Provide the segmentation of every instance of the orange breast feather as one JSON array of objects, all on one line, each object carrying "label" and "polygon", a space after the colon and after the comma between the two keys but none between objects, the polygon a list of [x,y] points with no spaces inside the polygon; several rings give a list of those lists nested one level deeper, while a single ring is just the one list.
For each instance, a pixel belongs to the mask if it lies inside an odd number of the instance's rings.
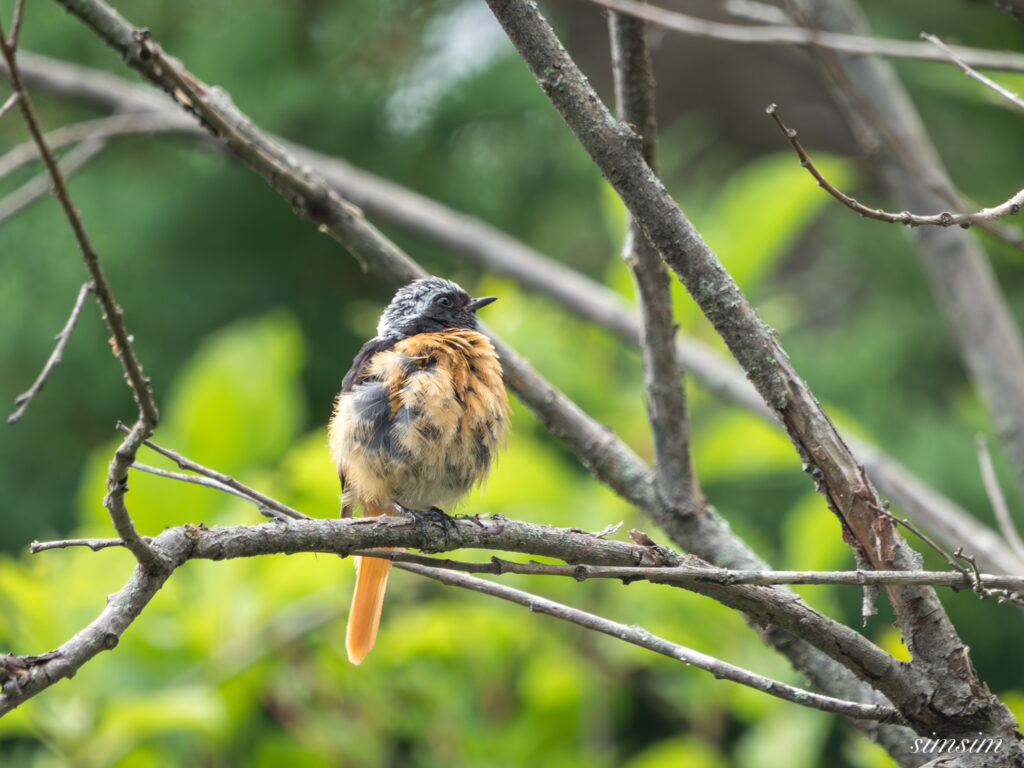
[{"label": "orange breast feather", "polygon": [[508,420],[508,401],[502,381],[501,367],[490,341],[477,331],[455,329],[441,332],[418,334],[399,341],[392,349],[375,354],[357,385],[339,398],[331,429],[331,449],[346,481],[345,498],[371,504],[399,503],[408,508],[424,511],[435,506],[446,510],[488,473],[494,454],[503,442]]}]

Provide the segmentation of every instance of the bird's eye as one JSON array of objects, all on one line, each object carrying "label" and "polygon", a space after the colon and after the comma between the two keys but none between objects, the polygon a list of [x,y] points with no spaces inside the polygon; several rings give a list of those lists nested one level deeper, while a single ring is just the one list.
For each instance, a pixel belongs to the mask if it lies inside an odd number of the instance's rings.
[{"label": "bird's eye", "polygon": [[453,306],[453,299],[449,295],[445,294],[441,294],[434,299],[434,303],[445,308],[449,308]]}]

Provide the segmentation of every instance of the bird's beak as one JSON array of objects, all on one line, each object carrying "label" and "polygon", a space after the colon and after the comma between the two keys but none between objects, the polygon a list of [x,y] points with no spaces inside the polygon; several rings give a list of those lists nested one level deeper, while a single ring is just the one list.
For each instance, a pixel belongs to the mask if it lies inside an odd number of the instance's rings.
[{"label": "bird's beak", "polygon": [[492,303],[497,300],[498,297],[491,296],[489,297],[482,297],[471,300],[466,306],[467,310],[474,312],[487,305]]}]

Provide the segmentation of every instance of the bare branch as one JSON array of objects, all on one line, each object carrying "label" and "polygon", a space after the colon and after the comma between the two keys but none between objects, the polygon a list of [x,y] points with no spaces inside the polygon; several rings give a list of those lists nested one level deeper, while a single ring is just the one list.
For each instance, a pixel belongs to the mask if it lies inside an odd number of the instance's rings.
[{"label": "bare branch", "polygon": [[1024,544],[1014,522],[1005,497],[997,478],[986,438],[983,434],[977,434],[976,439],[976,449],[983,482],[995,516],[1005,539],[1019,559],[1024,563]]},{"label": "bare branch", "polygon": [[[486,562],[470,562],[389,549],[352,550],[351,555],[377,557],[399,563],[410,563],[467,573],[500,575],[509,574],[568,577],[580,582],[592,579],[611,579],[630,583],[636,581],[687,588],[705,583],[712,583],[723,586],[828,585],[860,586],[871,585],[930,585],[946,587],[956,590],[973,588],[978,583],[987,588],[1024,593],[1024,576],[988,574],[978,574],[977,582],[973,576],[962,571],[881,571],[867,570],[845,571],[811,571],[741,570],[692,565],[664,566],[598,566],[586,564],[562,565],[531,561],[526,563],[506,560],[495,556]],[[117,545],[118,540],[110,540],[109,546]]]},{"label": "bare branch", "polygon": [[964,71],[967,76],[988,87],[1019,108],[1024,109],[1024,102],[1019,95],[1010,91],[986,76],[976,71],[953,50],[938,37],[928,33],[922,32],[921,37],[941,49]]},{"label": "bare branch", "polygon": [[[662,503],[682,513],[695,513],[701,506],[689,450],[689,428],[686,410],[683,370],[678,361],[675,344],[676,325],[673,312],[669,277],[662,259],[627,213],[626,235],[621,253],[631,269],[640,311],[641,341],[649,419],[654,436],[656,485]],[[645,159],[654,167],[657,128],[654,107],[654,79],[645,34],[645,22],[613,13],[608,16],[617,109],[621,120],[636,127],[643,139]]]},{"label": "bare branch", "polygon": [[34,541],[30,544],[29,549],[30,554],[36,554],[43,551],[54,549],[61,549],[72,547],[84,546],[96,551],[106,548],[113,547],[122,547],[126,544],[120,539],[115,538],[113,539],[77,539],[57,540],[44,542]]},{"label": "bare branch", "polygon": [[[127,490],[127,468],[133,460],[139,444],[151,434],[159,419],[158,413],[149,383],[135,354],[132,339],[123,320],[123,312],[116,300],[86,233],[80,213],[71,200],[66,181],[59,168],[55,155],[45,141],[29,96],[21,79],[14,46],[16,35],[7,40],[0,24],[0,50],[7,65],[8,74],[14,91],[20,94],[19,105],[24,120],[44,162],[59,201],[81,252],[91,279],[92,288],[103,311],[103,316],[111,333],[115,355],[119,358],[139,409],[139,418],[131,433],[121,444],[111,459],[107,481],[107,493],[104,500],[117,533],[145,570],[152,573],[163,570],[163,564],[138,533],[124,503],[124,495]],[[16,11],[16,23],[20,23],[20,11]]]},{"label": "bare branch", "polygon": [[17,104],[20,99],[20,92],[13,92],[4,102],[0,107],[0,119]]},{"label": "bare branch", "polygon": [[165,470],[135,461],[132,465],[132,468],[155,476],[198,485],[216,490],[219,490],[256,505],[259,512],[267,517],[286,519],[290,517],[274,509],[269,508],[242,492],[206,477],[199,476]]},{"label": "bare branch", "polygon": [[[792,367],[789,358],[722,265],[645,162],[636,134],[611,116],[534,4],[521,0],[487,0],[490,7],[549,99],[672,269],[678,276],[745,370],[769,406],[778,413],[816,485],[843,524],[847,537],[877,570],[917,570],[917,557],[882,513],[883,506],[862,469],[807,386]],[[941,716],[962,724],[968,707],[979,726],[1009,728],[1013,717],[994,696],[979,693],[983,688],[970,664],[953,665],[965,648],[932,588],[891,586],[886,587],[904,638],[915,654],[915,670],[929,679],[926,685],[941,688]],[[922,710],[922,701],[905,700],[886,692],[907,718],[933,722],[938,713],[931,705]]]},{"label": "bare branch", "polygon": [[[135,468],[157,475],[202,485],[227,492],[256,504],[262,510],[271,510],[286,518],[299,519],[308,519],[307,515],[257,491],[229,476],[206,467],[193,461],[170,449],[164,448],[147,439],[143,444],[176,463],[179,468],[197,473],[200,477],[168,472],[136,463]],[[124,432],[130,432],[124,424],[119,422],[117,428]],[[211,482],[206,482],[201,478],[206,478]]]},{"label": "bare branch", "polygon": [[[510,277],[528,288],[549,295],[564,308],[611,331],[626,343],[639,345],[639,319],[616,293],[479,221],[459,213],[403,187],[359,169],[338,158],[329,157],[281,140],[304,163],[320,170],[338,193],[356,202],[373,215],[449,248],[496,273]],[[972,515],[930,487],[876,447],[848,435],[847,442],[866,467],[871,480],[888,497],[939,536],[950,549],[969,541],[986,570],[1008,573],[1018,567],[1017,559],[997,534]],[[120,110],[164,109],[155,122],[173,121],[177,113],[166,114],[166,99],[149,89],[113,75],[55,59],[24,53],[19,56],[25,77],[35,85],[61,95]],[[777,424],[775,417],[736,364],[698,340],[677,334],[677,352],[684,368],[715,393]],[[223,147],[191,121],[180,133],[207,147]],[[719,545],[709,545],[706,555],[717,560],[710,553]]]},{"label": "bare branch", "polygon": [[[929,227],[912,230],[923,269],[929,279],[938,306],[952,330],[961,359],[992,417],[993,425],[1014,468],[1019,488],[1024,489],[1024,340],[979,242],[962,229]],[[888,63],[872,57],[846,56],[822,49],[813,49],[827,78],[837,105],[842,109],[881,180],[899,206],[908,210],[933,210],[956,203],[959,198],[911,100]],[[790,0],[812,25],[847,31],[863,29],[861,10],[850,0]]]},{"label": "bare branch", "polygon": [[776,681],[659,637],[636,625],[626,625],[523,591],[464,574],[407,563],[399,563],[398,567],[413,573],[431,578],[450,586],[458,586],[522,605],[532,612],[542,613],[616,638],[712,673],[716,678],[730,680],[783,699],[824,711],[850,716],[893,723],[904,722],[893,707],[841,700],[817,694]]},{"label": "bare branch", "polygon": [[6,41],[0,40],[0,48],[7,65],[8,75],[15,91],[21,94],[19,104],[25,121],[51,178],[54,189],[80,249],[93,282],[94,290],[113,338],[115,353],[121,361],[141,414],[151,428],[158,422],[159,416],[147,379],[136,356],[130,336],[123,320],[123,312],[116,301],[94,250],[85,231],[80,214],[71,200],[64,177],[60,170],[53,152],[46,143],[27,92],[22,83],[13,48]]},{"label": "bare branch", "polygon": [[[165,567],[153,573],[140,566],[124,589],[111,596],[107,607],[96,621],[47,657],[10,657],[0,663],[0,678],[6,677],[0,695],[0,715],[62,678],[69,676],[101,650],[111,648],[171,573],[189,559],[225,559],[277,553],[318,552],[346,555],[380,546],[420,546],[438,549],[469,546],[544,554],[573,562],[628,565],[644,562],[653,567],[665,562],[677,564],[701,561],[666,550],[641,547],[576,531],[501,519],[459,518],[446,533],[434,525],[425,537],[418,522],[399,518],[360,518],[269,522],[261,525],[214,528],[187,526],[167,529],[150,542]],[[763,620],[800,621],[820,632],[820,622],[829,620],[800,605],[791,597],[758,587],[715,587],[721,593],[730,592],[742,599],[765,599]],[[847,630],[829,639],[851,664],[864,664],[876,674],[896,662],[859,635]],[[117,545],[119,540],[69,540],[35,545],[34,552],[58,546],[87,546],[98,548]],[[889,706],[862,705],[861,713],[884,713],[883,720],[896,717]],[[703,594],[707,585],[697,585]]]},{"label": "bare branch", "polygon": [[[176,111],[171,111],[169,102],[161,109],[155,111],[122,113],[60,127],[46,133],[43,137],[52,149],[58,149],[69,144],[132,135],[169,133],[173,134],[194,133],[196,139],[205,139],[210,146],[214,144],[209,134],[200,130],[193,121]],[[0,157],[0,180],[17,169],[39,158],[35,142],[29,141],[12,149]],[[67,176],[67,158],[62,158],[60,165]]]},{"label": "bare branch", "polygon": [[51,371],[61,362],[64,349],[79,319],[87,294],[92,291],[92,285],[89,281],[81,286],[70,315],[65,325],[56,337],[56,344],[52,352],[39,375],[27,391],[16,397],[15,402],[16,409],[7,419],[7,424],[15,424],[20,420],[35,397],[43,387]]},{"label": "bare branch", "polygon": [[[707,566],[650,564],[643,566],[623,566],[579,564],[563,565],[530,561],[525,563],[507,560],[494,556],[485,562],[473,562],[384,548],[351,549],[348,555],[382,558],[397,563],[408,563],[465,573],[501,575],[509,574],[568,577],[580,582],[592,579],[611,579],[625,582],[644,581],[660,585],[686,586],[707,583],[729,586],[743,585],[756,586],[797,585],[820,586],[856,586],[889,584],[942,586],[957,590],[975,587],[976,580],[960,571],[813,571],[737,570]],[[94,551],[112,547],[124,547],[124,541],[114,538],[104,539],[71,539],[42,542],[33,541],[28,548],[31,554],[72,547],[87,547]],[[1024,593],[1024,576],[978,573],[977,582],[987,589]],[[171,478],[184,481],[185,476]],[[231,493],[221,486],[216,488]]]},{"label": "bare branch", "polygon": [[134,461],[139,447],[153,430],[144,417],[140,417],[116,450],[109,464],[107,483],[107,492],[103,501],[110,514],[115,531],[139,562],[145,569],[154,573],[163,569],[165,565],[141,536],[136,529],[124,501],[124,497],[127,492],[128,469]]},{"label": "bare branch", "polygon": [[864,217],[890,223],[900,223],[910,227],[929,225],[943,227],[956,226],[967,228],[982,221],[991,221],[1005,216],[1018,214],[1024,201],[1024,188],[1002,204],[973,213],[963,214],[955,214],[947,211],[936,214],[914,214],[907,211],[893,213],[867,207],[839,190],[826,179],[815,166],[797,138],[797,131],[785,125],[775,103],[766,107],[766,112],[775,122],[794,149],[800,159],[801,163],[822,188],[839,201]]},{"label": "bare branch", "polygon": [[[297,209],[325,226],[326,230],[372,263],[375,271],[395,282],[404,282],[422,272],[364,220],[350,204],[337,205],[336,195],[257,131],[223,94],[200,83],[143,36],[99,0],[63,0],[64,4],[110,42],[132,66],[182,99],[225,139],[242,160],[269,176],[269,180]],[[633,500],[646,499],[645,511],[659,510],[648,471],[630,450],[558,394],[509,349],[499,346],[508,382],[555,433],[566,438],[589,467]],[[828,662],[804,643],[795,643],[790,635],[778,631],[779,626],[799,636],[808,629],[790,621],[761,621],[753,619],[766,628],[765,636],[829,690],[841,687],[870,696],[840,665]],[[721,563],[756,557],[710,512],[680,524],[676,515],[665,522],[677,524],[673,539],[678,536],[711,551]],[[857,672],[866,679],[883,679],[896,700],[915,706],[921,702],[912,692],[921,686],[909,682],[884,654]],[[758,603],[753,595],[734,596],[736,608],[751,609]],[[694,243],[689,232],[683,238],[664,230],[682,249]],[[721,310],[733,315],[732,296],[723,296]],[[654,181],[649,171],[637,177],[642,186]],[[719,285],[712,279],[706,287],[709,297]],[[935,627],[945,630],[940,607]],[[674,203],[664,213],[672,226]],[[825,632],[853,632],[841,625]],[[771,376],[770,363],[764,370],[764,376]],[[834,653],[835,645],[820,649]],[[933,608],[920,601],[921,610]],[[660,242],[648,229],[648,238]],[[849,658],[833,659],[848,664]],[[629,139],[628,131],[617,137]],[[765,332],[758,320],[758,333]],[[754,335],[754,346],[761,337]]]},{"label": "bare branch", "polygon": [[[13,191],[0,201],[0,224],[11,218],[32,203],[48,194],[53,189],[51,178],[47,172],[44,172]],[[59,160],[59,168],[66,179],[105,149],[105,142],[99,141],[84,141]]]},{"label": "bare branch", "polygon": [[[854,54],[872,54],[890,57],[942,63],[949,63],[948,59],[924,43],[815,30],[796,26],[756,25],[740,25],[709,21],[632,0],[589,0],[593,3],[617,12],[645,20],[664,28],[692,36],[708,38],[731,43],[761,45],[791,45],[829,49]],[[955,46],[952,50],[975,67],[1015,72],[1024,72],[1024,57],[1016,53]]]},{"label": "bare branch", "polygon": [[13,51],[17,50],[18,44],[18,40],[24,16],[24,12],[25,0],[16,0],[14,11],[12,19],[11,32],[6,44],[9,49]]}]

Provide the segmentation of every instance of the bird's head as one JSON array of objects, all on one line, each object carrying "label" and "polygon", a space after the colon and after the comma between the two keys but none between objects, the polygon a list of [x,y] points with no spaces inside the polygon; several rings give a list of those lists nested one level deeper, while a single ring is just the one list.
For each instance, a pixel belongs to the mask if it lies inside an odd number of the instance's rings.
[{"label": "bird's head", "polygon": [[400,289],[382,314],[377,330],[378,337],[403,337],[425,332],[456,328],[477,329],[476,310],[495,301],[497,297],[471,298],[468,293],[455,283],[438,277],[429,277],[417,280]]}]

